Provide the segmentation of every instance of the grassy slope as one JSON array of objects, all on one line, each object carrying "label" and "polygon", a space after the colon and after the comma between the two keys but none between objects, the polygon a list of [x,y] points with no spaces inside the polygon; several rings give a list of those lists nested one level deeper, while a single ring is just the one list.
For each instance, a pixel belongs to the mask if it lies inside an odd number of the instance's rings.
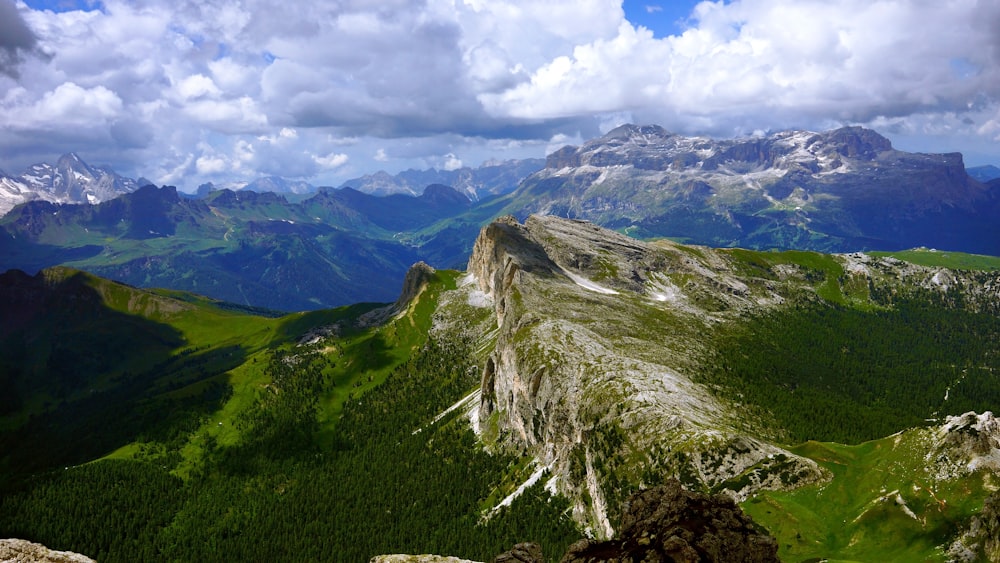
[{"label": "grassy slope", "polygon": [[[237,444],[242,437],[237,424],[239,416],[252,406],[258,395],[271,381],[264,369],[274,346],[293,350],[297,338],[312,327],[332,325],[343,320],[348,327],[354,319],[373,308],[375,304],[363,304],[330,310],[294,314],[278,319],[257,319],[248,323],[245,315],[232,315],[219,319],[201,317],[193,323],[182,320],[174,325],[202,339],[223,344],[233,339],[251,344],[245,361],[237,367],[210,379],[223,382],[233,390],[231,396],[196,429],[190,433],[180,452],[182,459],[174,473],[185,478],[202,460],[206,440],[225,447]],[[320,352],[331,361],[324,371],[332,385],[327,386],[319,404],[318,420],[321,426],[316,437],[321,447],[328,448],[336,422],[346,401],[357,397],[384,382],[390,373],[424,345],[440,291],[455,287],[456,272],[438,272],[434,283],[414,300],[406,313],[381,327],[343,330],[338,337],[325,342]],[[156,444],[131,443],[111,453],[108,458],[133,459]],[[168,393],[172,398],[197,394],[208,381],[202,380]],[[215,326],[206,326],[207,321],[213,321]]]},{"label": "grassy slope", "polygon": [[945,251],[940,251],[928,249],[912,249],[907,251],[889,252],[867,252],[873,256],[891,256],[915,264],[930,267],[941,267],[953,269],[976,270],[1000,270],[1000,257]]},{"label": "grassy slope", "polygon": [[789,492],[764,492],[742,505],[749,515],[775,535],[780,545],[779,556],[786,561],[802,561],[811,558],[851,561],[944,561],[942,549],[973,513],[981,507],[987,495],[990,476],[982,472],[969,477],[937,482],[925,472],[926,432],[914,430],[854,446],[829,443],[808,442],[791,449],[796,453],[814,459],[833,474],[832,480],[820,486],[811,486]]}]

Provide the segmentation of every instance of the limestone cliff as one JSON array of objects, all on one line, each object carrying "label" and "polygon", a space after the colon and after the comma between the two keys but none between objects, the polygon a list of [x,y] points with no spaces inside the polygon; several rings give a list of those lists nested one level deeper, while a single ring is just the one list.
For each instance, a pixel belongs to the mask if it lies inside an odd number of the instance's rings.
[{"label": "limestone cliff", "polygon": [[[922,267],[894,259],[857,254],[824,256],[790,253],[764,258],[738,250],[687,246],[666,241],[642,242],[587,222],[533,215],[520,225],[513,217],[504,217],[480,230],[457,301],[488,311],[493,327],[482,340],[483,366],[480,391],[467,399],[479,403],[469,417],[486,444],[533,456],[536,463],[522,474],[529,484],[544,478],[547,489],[562,493],[574,501],[574,517],[598,537],[611,537],[629,494],[676,476],[690,490],[725,493],[742,501],[765,489],[786,489],[826,480],[830,476],[816,463],[777,446],[789,440],[784,430],[755,417],[739,403],[724,401],[699,377],[715,358],[714,333],[765,313],[808,304],[890,308],[895,300],[910,296],[980,312],[997,313],[1000,294],[1000,272],[975,272]],[[957,428],[991,426],[981,417],[966,424],[958,420],[948,423]],[[984,448],[982,433],[962,451]],[[979,455],[977,463],[992,463],[990,456]]]},{"label": "limestone cliff", "polygon": [[95,563],[93,559],[73,552],[51,550],[43,545],[19,539],[2,539],[0,543],[0,561],[15,563]]},{"label": "limestone cliff", "polygon": [[[533,216],[522,225],[508,217],[483,228],[467,268],[494,307],[498,331],[492,352],[484,365],[478,419],[480,433],[506,447],[531,453],[550,474],[549,487],[576,499],[576,517],[600,537],[610,537],[628,493],[642,486],[656,484],[668,476],[681,475],[689,487],[726,490],[741,499],[761,487],[778,487],[783,482],[811,483],[824,477],[818,466],[741,430],[746,424],[732,406],[723,404],[688,375],[699,365],[699,331],[738,311],[780,302],[783,296],[766,287],[752,288],[726,269],[726,261],[708,252],[697,258],[675,244],[650,245],[581,221]],[[700,302],[711,296],[711,308]],[[725,484],[740,476],[739,485]]]}]

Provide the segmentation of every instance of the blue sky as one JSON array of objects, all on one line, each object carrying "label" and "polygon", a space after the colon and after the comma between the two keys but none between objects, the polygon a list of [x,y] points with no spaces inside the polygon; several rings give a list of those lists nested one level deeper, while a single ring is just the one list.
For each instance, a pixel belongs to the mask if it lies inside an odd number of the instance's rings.
[{"label": "blue sky", "polygon": [[693,9],[697,2],[691,1],[644,1],[626,0],[622,4],[626,19],[636,25],[641,25],[653,31],[655,37],[661,38],[682,33],[686,27],[686,21],[690,16]]},{"label": "blue sky", "polygon": [[191,191],[206,180],[225,185],[272,174],[327,186],[380,169],[394,173],[407,168],[477,166],[485,160],[540,157],[564,145],[581,143],[625,122],[657,124],[677,133],[729,138],[785,129],[823,130],[850,124],[870,127],[889,137],[898,149],[964,153],[967,166],[1000,162],[1000,3],[962,0],[925,3],[882,0],[744,0],[693,2],[594,0],[414,0],[280,2],[276,0],[75,0],[0,0],[0,168],[12,173],[72,150],[89,162]]}]

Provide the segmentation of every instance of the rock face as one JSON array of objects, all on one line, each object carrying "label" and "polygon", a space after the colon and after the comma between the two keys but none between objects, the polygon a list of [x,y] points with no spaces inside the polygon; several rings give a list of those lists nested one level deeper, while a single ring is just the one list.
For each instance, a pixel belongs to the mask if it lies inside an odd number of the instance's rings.
[{"label": "rock face", "polygon": [[[574,517],[596,537],[612,538],[629,494],[676,476],[688,490],[723,492],[743,501],[762,489],[787,489],[825,480],[828,476],[814,461],[797,456],[775,444],[787,442],[780,430],[752,418],[738,404],[726,403],[699,381],[699,374],[713,358],[711,336],[717,327],[783,307],[821,301],[816,288],[827,275],[793,260],[760,267],[741,260],[742,251],[683,246],[668,242],[644,243],[587,222],[547,216],[531,216],[522,225],[513,217],[502,218],[482,229],[469,262],[464,302],[489,310],[493,326],[482,346],[484,361],[478,407],[471,420],[486,443],[535,457],[530,481],[547,475],[546,487],[574,501]],[[829,257],[840,289],[863,288],[862,301],[874,293],[936,292],[940,299],[961,301],[965,307],[994,313],[1000,290],[1000,273],[963,272],[921,267],[890,258],[854,254]],[[955,447],[947,449],[955,465],[967,466],[972,458],[954,456]],[[985,428],[993,424],[977,419],[969,424]],[[865,151],[875,141],[844,151]],[[975,463],[986,463],[991,458],[983,453]]]},{"label": "rock face", "polygon": [[939,480],[952,479],[981,470],[992,472],[1000,472],[1000,421],[995,418],[992,412],[987,411],[981,414],[970,412],[957,416],[948,416],[945,421],[935,432],[930,442],[932,446],[925,458],[936,471],[935,478]]},{"label": "rock face", "polygon": [[33,165],[20,176],[8,176],[0,172],[0,216],[5,214],[18,204],[34,200],[41,200],[57,203],[99,203],[136,190],[139,186],[136,181],[120,176],[108,168],[92,167],[85,163],[76,154],[70,153],[61,157],[55,165],[45,163]]},{"label": "rock face", "polygon": [[678,563],[719,562],[748,563],[778,562],[777,552],[778,546],[774,538],[756,528],[752,522],[729,497],[722,495],[705,495],[685,491],[677,480],[672,480],[663,485],[640,492],[631,498],[621,524],[620,538],[609,541],[582,540],[572,545],[561,561],[565,563],[619,562]]},{"label": "rock face", "polygon": [[983,507],[979,514],[972,518],[968,528],[963,533],[948,549],[949,561],[959,563],[971,563],[979,561],[1000,561],[1000,492],[994,492],[985,502]]},{"label": "rock face", "polygon": [[51,550],[40,544],[18,539],[5,539],[0,541],[0,561],[15,563],[95,563],[93,559],[73,552]]},{"label": "rock face", "polygon": [[[622,506],[630,492],[670,476],[682,475],[688,487],[699,489],[726,488],[741,499],[760,488],[814,482],[824,477],[817,465],[737,429],[745,423],[731,406],[720,403],[707,389],[693,382],[689,374],[696,369],[701,330],[741,310],[781,302],[781,296],[767,287],[752,288],[726,269],[725,259],[706,251],[698,261],[675,245],[649,245],[585,222],[533,215],[523,226],[508,216],[484,228],[467,267],[486,303],[494,308],[497,329],[495,344],[483,370],[477,423],[480,434],[504,447],[534,454],[540,467],[551,471],[549,486],[576,500],[575,517],[600,537],[611,537]],[[712,311],[705,310],[698,300],[707,294],[721,296]],[[674,279],[688,280],[682,289]]]},{"label": "rock face", "polygon": [[1000,254],[1000,194],[967,175],[961,154],[917,154],[894,150],[889,141],[876,132],[858,127],[847,127],[827,132],[787,131],[747,139],[723,140],[675,135],[657,126],[624,125],[579,147],[569,145],[549,155],[544,169],[526,178],[504,210],[522,219],[531,214],[548,214],[584,219],[615,229],[627,228],[644,237],[682,237],[695,243],[721,247],[814,249],[826,252],[849,252],[868,249],[888,250],[923,246],[988,254]]}]

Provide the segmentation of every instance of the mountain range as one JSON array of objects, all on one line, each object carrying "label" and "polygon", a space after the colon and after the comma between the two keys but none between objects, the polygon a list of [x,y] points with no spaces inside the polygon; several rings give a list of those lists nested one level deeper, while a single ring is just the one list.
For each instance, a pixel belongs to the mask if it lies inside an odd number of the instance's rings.
[{"label": "mountain range", "polygon": [[[507,215],[481,228],[464,271],[441,271],[420,263],[408,271],[396,302],[277,316],[176,291],[139,289],[64,267],[0,276],[0,360],[7,394],[0,416],[0,532],[110,561],[131,559],[212,560],[274,559],[363,561],[384,553],[440,553],[484,562],[519,541],[538,541],[548,561],[566,552],[592,554],[640,540],[663,549],[708,548],[698,525],[662,538],[660,528],[632,536],[635,522],[672,509],[636,493],[676,479],[687,491],[728,496],[755,525],[734,514],[711,524],[741,538],[766,529],[783,560],[916,561],[986,561],[995,551],[995,473],[1000,470],[1000,424],[988,410],[1000,400],[996,371],[1000,338],[1000,261],[929,250],[899,255],[718,249],[663,240],[643,242],[586,221],[534,214],[522,222]],[[572,543],[582,536],[616,541]]]},{"label": "mountain range", "polygon": [[[967,174],[960,154],[917,154],[894,150],[888,140],[873,131],[852,126],[820,133],[789,131],[751,138],[724,141],[672,134],[657,126],[624,125],[580,146],[567,146],[549,155],[541,169],[538,161],[511,161],[452,171],[407,171],[394,177],[381,173],[352,181],[358,188],[328,189],[293,196],[243,190],[205,191],[200,199],[183,198],[172,188],[126,194],[119,203],[104,202],[95,206],[54,206],[38,200],[16,208],[0,220],[0,268],[19,268],[32,272],[50,265],[67,264],[143,287],[162,286],[201,292],[216,298],[284,310],[327,307],[359,301],[390,301],[409,264],[420,259],[436,267],[454,268],[466,263],[479,228],[497,217],[510,214],[522,221],[532,213],[585,219],[641,239],[666,238],[710,246],[845,252],[923,247],[1000,256],[1000,178],[982,182]],[[377,196],[368,193],[408,192]]]},{"label": "mountain range", "polygon": [[996,184],[983,184],[967,175],[960,154],[915,154],[894,150],[887,139],[870,130],[848,127],[822,133],[787,131],[756,138],[722,141],[671,134],[659,127],[625,125],[579,147],[565,147],[549,156],[544,170],[525,180],[502,210],[522,218],[531,213],[545,213],[588,220],[641,237],[672,237],[701,244],[755,248],[794,248],[841,252],[870,249],[892,250],[920,246],[1000,255],[1000,190]]},{"label": "mountain range", "polygon": [[0,171],[0,216],[4,215],[17,205],[30,201],[43,201],[55,203],[79,203],[96,204],[136,190],[140,182],[120,176],[108,167],[92,167],[85,163],[73,152],[60,157],[55,165],[45,164],[35,164],[19,176],[12,176]]},{"label": "mountain range", "polygon": [[348,189],[323,191],[299,203],[289,203],[281,194],[220,190],[200,199],[181,197],[175,188],[148,185],[128,195],[96,205],[57,205],[43,201],[19,206],[2,219],[3,231],[0,235],[0,266],[33,272],[52,264],[68,263],[103,276],[143,287],[163,287],[194,291],[228,301],[285,310],[315,309],[364,301],[392,301],[408,267],[420,258],[417,252],[398,238],[399,231],[417,229],[470,207],[469,199],[445,186],[430,186],[421,197],[397,196],[379,198]]},{"label": "mountain range", "polygon": [[339,187],[344,188],[351,187],[360,191],[374,195],[390,195],[395,194],[420,195],[426,186],[434,184],[448,185],[475,201],[510,192],[514,190],[523,179],[543,168],[545,163],[545,159],[525,159],[521,160],[487,161],[477,168],[463,167],[452,170],[441,170],[437,169],[419,170],[410,169],[392,176],[382,171],[346,181]]}]

